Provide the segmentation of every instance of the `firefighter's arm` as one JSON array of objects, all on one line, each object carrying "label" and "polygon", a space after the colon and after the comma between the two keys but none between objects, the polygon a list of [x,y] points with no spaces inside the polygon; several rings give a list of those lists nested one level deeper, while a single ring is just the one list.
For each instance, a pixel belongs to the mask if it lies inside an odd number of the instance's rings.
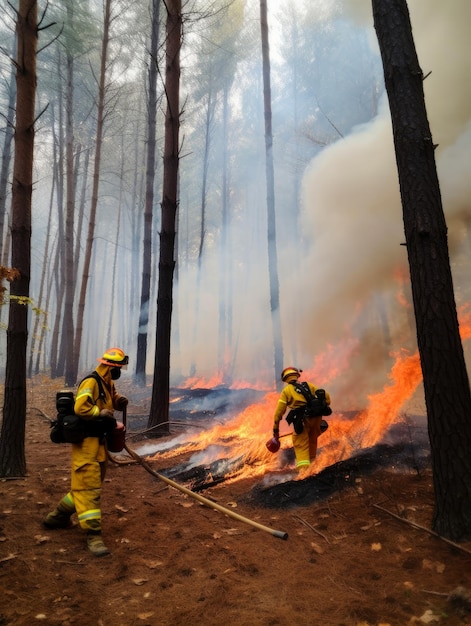
[{"label": "firefighter's arm", "polygon": [[116,410],[121,411],[122,411],[126,408],[128,404],[128,400],[125,396],[120,394],[117,392],[115,387],[113,385],[112,394],[112,400],[113,406]]},{"label": "firefighter's arm", "polygon": [[113,417],[113,412],[107,409],[100,410],[99,406],[96,403],[99,397],[99,393],[98,384],[95,379],[90,378],[83,381],[78,390],[74,406],[74,412],[85,420],[93,420],[102,417]]},{"label": "firefighter's arm", "polygon": [[273,430],[274,436],[278,436],[279,432],[279,424],[286,410],[288,402],[286,395],[285,390],[283,390],[279,398],[275,412],[274,417]]}]

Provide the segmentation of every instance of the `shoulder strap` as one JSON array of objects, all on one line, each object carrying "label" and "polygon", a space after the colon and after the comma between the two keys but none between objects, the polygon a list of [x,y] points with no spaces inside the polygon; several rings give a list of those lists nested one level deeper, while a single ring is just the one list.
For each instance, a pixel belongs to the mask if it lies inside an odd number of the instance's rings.
[{"label": "shoulder strap", "polygon": [[308,384],[307,382],[298,383],[297,381],[292,381],[291,383],[295,388],[297,392],[303,395],[306,400],[307,404],[308,403],[314,399]]},{"label": "shoulder strap", "polygon": [[106,396],[104,391],[102,379],[96,371],[93,371],[88,375],[82,379],[83,380],[79,383],[79,387],[86,379],[93,378],[97,382],[99,390],[99,397],[103,400],[105,400]]}]

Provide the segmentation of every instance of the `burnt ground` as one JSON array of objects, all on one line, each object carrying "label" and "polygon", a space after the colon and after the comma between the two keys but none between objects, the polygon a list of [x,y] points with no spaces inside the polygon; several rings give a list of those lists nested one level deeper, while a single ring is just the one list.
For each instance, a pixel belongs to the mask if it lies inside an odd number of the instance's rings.
[{"label": "burnt ground", "polygon": [[[433,509],[433,489],[427,454],[407,449],[407,444],[382,444],[304,481],[289,481],[279,484],[257,478],[208,484],[202,468],[190,477],[174,470],[172,476],[212,501],[270,529],[289,534],[286,540],[217,511],[164,483],[139,464],[111,462],[103,490],[103,535],[112,554],[98,559],[89,553],[77,524],[68,530],[46,531],[40,522],[69,487],[69,455],[68,446],[51,444],[47,417],[54,415],[52,384],[44,380],[29,401],[26,434],[27,477],[0,481],[0,625],[29,625],[40,622],[53,626],[179,626],[190,625],[221,626],[230,623],[239,626],[401,626],[427,623],[453,626],[471,623],[471,542],[454,546],[429,533]],[[158,457],[148,462],[159,475],[172,472]]]}]

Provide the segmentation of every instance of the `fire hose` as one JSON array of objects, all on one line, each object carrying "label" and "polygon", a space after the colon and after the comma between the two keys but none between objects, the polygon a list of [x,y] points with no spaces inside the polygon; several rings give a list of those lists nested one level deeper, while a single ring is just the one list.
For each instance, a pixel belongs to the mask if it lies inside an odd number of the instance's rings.
[{"label": "fire hose", "polygon": [[[147,471],[154,476],[168,485],[193,498],[205,505],[221,512],[228,516],[245,523],[260,530],[267,532],[277,538],[288,540],[288,533],[274,529],[254,521],[220,505],[194,492],[180,484],[157,472],[137,453],[124,442],[124,448],[133,459],[137,462]],[[123,412],[123,423],[126,427],[126,409]]]}]

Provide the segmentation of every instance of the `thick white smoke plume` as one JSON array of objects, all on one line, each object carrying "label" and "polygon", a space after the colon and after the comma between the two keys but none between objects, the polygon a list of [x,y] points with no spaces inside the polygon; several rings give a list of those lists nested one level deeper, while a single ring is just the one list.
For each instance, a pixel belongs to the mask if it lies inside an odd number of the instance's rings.
[{"label": "thick white smoke plume", "polygon": [[[402,268],[402,274],[408,289],[409,278],[402,217],[388,101],[384,95],[378,115],[372,123],[358,128],[349,136],[328,147],[312,162],[305,175],[303,190],[303,230],[311,234],[312,244],[308,257],[298,269],[311,284],[310,299],[298,321],[299,332],[305,337],[306,353],[315,353],[325,349],[326,344],[342,345],[343,337],[355,331],[366,352],[350,365],[358,371],[376,361],[379,342],[365,339],[379,310],[386,308],[393,346],[400,349],[406,316],[403,306],[396,300],[398,270]],[[471,18],[471,3],[466,0],[454,0],[445,4],[442,0],[410,0],[409,7],[419,63],[426,78],[424,85],[427,111],[434,143],[439,144],[436,157],[444,208],[449,229],[451,258],[458,252],[463,223],[471,217],[471,46],[468,29]],[[351,0],[352,16],[373,25],[371,1]],[[378,307],[377,295],[381,293],[382,307]],[[381,325],[376,318],[378,335]]]}]

